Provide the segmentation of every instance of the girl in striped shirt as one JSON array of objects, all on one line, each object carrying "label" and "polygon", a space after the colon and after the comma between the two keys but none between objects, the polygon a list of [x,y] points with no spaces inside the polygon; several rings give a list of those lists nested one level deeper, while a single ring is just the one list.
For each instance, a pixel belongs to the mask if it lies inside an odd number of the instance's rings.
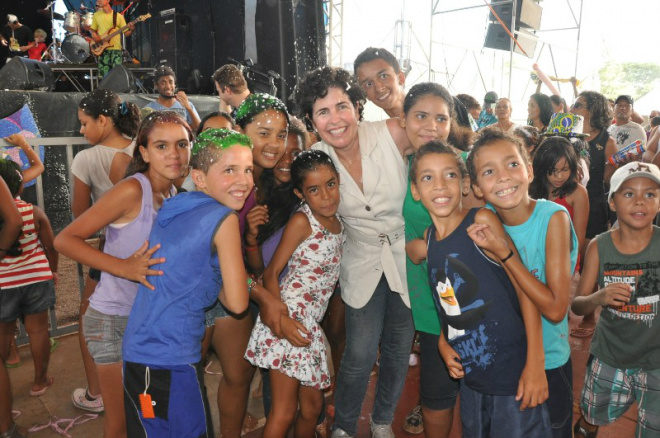
[{"label": "girl in striped shirt", "polygon": [[19,196],[23,187],[23,175],[19,166],[12,160],[0,159],[0,176],[6,183],[22,218],[22,229],[18,239],[6,254],[0,261],[0,351],[6,351],[14,335],[16,318],[22,317],[29,337],[35,372],[34,382],[30,390],[30,395],[35,396],[41,395],[53,384],[53,378],[47,375],[50,352],[50,346],[48,326],[48,309],[55,304],[55,293],[54,284],[57,279],[58,256],[53,246],[53,232],[46,214],[38,207],[21,200]]}]

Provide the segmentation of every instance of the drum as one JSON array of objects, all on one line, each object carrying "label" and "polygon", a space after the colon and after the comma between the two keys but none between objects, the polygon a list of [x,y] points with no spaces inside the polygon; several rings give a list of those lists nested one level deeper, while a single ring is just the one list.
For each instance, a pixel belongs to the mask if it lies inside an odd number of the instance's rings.
[{"label": "drum", "polygon": [[90,51],[89,42],[82,36],[78,34],[68,34],[62,44],[62,54],[70,63],[82,63],[88,59],[90,55]]},{"label": "drum", "polygon": [[93,16],[94,12],[87,12],[81,16],[81,25],[83,29],[88,30],[91,28]]},{"label": "drum", "polygon": [[74,33],[78,32],[80,21],[80,14],[75,11],[70,11],[65,14],[64,18],[64,22],[63,26],[68,32],[72,32]]}]

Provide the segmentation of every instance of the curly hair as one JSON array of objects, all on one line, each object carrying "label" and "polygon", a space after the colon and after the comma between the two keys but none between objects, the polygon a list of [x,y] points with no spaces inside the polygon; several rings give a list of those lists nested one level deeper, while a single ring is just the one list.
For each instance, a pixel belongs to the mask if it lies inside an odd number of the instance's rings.
[{"label": "curly hair", "polygon": [[509,142],[515,145],[525,165],[529,165],[530,163],[529,156],[522,142],[516,137],[497,129],[483,129],[480,133],[471,150],[466,163],[467,168],[472,184],[477,184],[477,170],[474,162],[478,153],[481,149],[499,141]]},{"label": "curly hair", "polygon": [[248,84],[239,67],[233,64],[226,64],[216,70],[212,76],[213,81],[222,87],[227,87],[234,93],[242,93],[248,88]]},{"label": "curly hair", "polygon": [[589,118],[590,126],[595,129],[601,131],[609,127],[613,116],[606,97],[600,93],[595,91],[583,91],[577,96],[583,98],[586,102],[586,108],[589,112],[590,116]]},{"label": "curly hair", "polygon": [[141,115],[140,110],[135,104],[128,102],[123,102],[119,96],[113,91],[102,89],[96,89],[82,98],[79,104],[79,109],[84,112],[87,116],[97,119],[102,115],[111,119],[118,130],[125,135],[134,138],[137,132],[140,122]]},{"label": "curly hair", "polygon": [[477,99],[470,95],[466,94],[457,94],[455,97],[461,101],[468,111],[473,110],[471,109],[481,108],[481,105]]},{"label": "curly hair", "polygon": [[[539,118],[544,127],[547,127],[549,124],[553,113],[553,109],[550,97],[542,93],[535,93],[530,96],[530,99],[533,99],[539,107]],[[528,119],[528,124],[532,126],[532,121]]]},{"label": "curly hair", "polygon": [[354,80],[349,72],[341,68],[327,66],[319,68],[307,73],[297,85],[294,92],[294,100],[296,107],[296,115],[305,122],[306,127],[308,131],[313,131],[312,120],[313,105],[319,99],[326,97],[330,88],[334,87],[339,89],[346,93],[352,103],[356,108],[358,112],[358,120],[363,120],[363,108],[366,101],[366,94],[362,89]]},{"label": "curly hair", "polygon": [[160,79],[161,78],[167,76],[172,76],[175,82],[176,82],[176,75],[172,68],[166,65],[160,65],[155,68],[154,69],[154,82],[157,83]]},{"label": "curly hair", "polygon": [[360,66],[365,63],[370,62],[377,59],[382,59],[393,68],[396,74],[400,74],[400,66],[398,61],[394,55],[386,49],[382,48],[377,48],[369,47],[359,54],[356,58],[354,62],[354,74],[357,75],[357,71]]},{"label": "curly hair", "polygon": [[578,182],[578,177],[579,159],[571,143],[567,138],[559,136],[551,136],[543,140],[536,151],[533,161],[534,178],[529,187],[529,193],[531,198],[538,199],[547,199],[549,194],[548,190],[547,177],[554,172],[555,167],[561,158],[564,158],[570,170],[570,174],[568,179],[563,186],[552,190],[552,195],[559,197],[564,197],[570,194],[577,188]]}]

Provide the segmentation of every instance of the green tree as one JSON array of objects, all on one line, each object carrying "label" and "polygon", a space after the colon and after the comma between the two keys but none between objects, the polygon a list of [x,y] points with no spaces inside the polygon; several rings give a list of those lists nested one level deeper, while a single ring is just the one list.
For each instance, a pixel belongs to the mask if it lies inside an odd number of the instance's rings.
[{"label": "green tree", "polygon": [[656,81],[660,80],[660,65],[653,63],[637,63],[633,62],[619,63],[608,61],[599,71],[599,76],[601,84],[601,91],[606,97],[614,98],[618,95],[624,94],[628,94],[632,96],[636,99],[643,96],[653,89]]}]

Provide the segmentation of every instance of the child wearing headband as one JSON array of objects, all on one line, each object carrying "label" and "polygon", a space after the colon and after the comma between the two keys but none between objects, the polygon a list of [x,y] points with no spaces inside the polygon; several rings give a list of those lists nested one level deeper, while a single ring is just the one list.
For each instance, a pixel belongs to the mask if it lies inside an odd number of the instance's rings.
[{"label": "child wearing headband", "polygon": [[250,289],[260,287],[247,279],[241,251],[241,241],[236,210],[240,210],[253,186],[251,143],[247,137],[234,131],[223,129],[210,129],[199,135],[192,150],[192,177],[198,191],[183,193],[165,202],[155,221],[149,239],[150,243],[161,248],[153,255],[161,260],[153,269],[162,269],[164,275],[147,277],[156,290],[140,286],[127,326],[123,347],[124,366],[123,377],[126,405],[127,432],[129,437],[164,436],[214,437],[204,384],[200,345],[204,332],[204,311],[219,299],[230,312],[239,313],[246,311]]}]

